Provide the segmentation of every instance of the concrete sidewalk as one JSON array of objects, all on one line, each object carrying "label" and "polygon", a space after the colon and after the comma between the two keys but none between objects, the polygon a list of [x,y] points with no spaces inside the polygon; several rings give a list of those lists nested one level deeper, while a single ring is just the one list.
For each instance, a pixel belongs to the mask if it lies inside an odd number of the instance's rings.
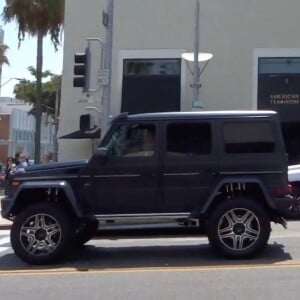
[{"label": "concrete sidewalk", "polygon": [[[12,222],[8,220],[2,218],[1,213],[0,215],[0,230],[9,230],[11,227]],[[0,202],[1,200],[4,196],[5,195],[0,195]]]}]

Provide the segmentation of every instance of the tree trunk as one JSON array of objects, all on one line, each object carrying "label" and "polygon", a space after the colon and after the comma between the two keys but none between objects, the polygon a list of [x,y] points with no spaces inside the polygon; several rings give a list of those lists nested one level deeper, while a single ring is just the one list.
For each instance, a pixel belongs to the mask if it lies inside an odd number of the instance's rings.
[{"label": "tree trunk", "polygon": [[37,37],[37,50],[36,71],[36,99],[35,110],[36,116],[35,137],[35,152],[34,159],[36,164],[39,164],[41,159],[41,112],[42,114],[41,105],[41,98],[42,90],[41,92],[42,84],[42,78],[43,56],[43,39],[44,35],[42,31],[39,31]]}]

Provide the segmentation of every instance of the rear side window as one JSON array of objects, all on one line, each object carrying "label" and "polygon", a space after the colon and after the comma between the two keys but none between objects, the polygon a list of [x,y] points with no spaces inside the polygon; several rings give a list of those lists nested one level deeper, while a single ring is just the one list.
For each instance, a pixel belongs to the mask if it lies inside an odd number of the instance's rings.
[{"label": "rear side window", "polygon": [[229,122],[224,124],[224,136],[225,152],[238,154],[239,153],[269,153],[274,152],[275,148],[275,141],[272,132],[272,128],[270,123],[266,122]]},{"label": "rear side window", "polygon": [[211,153],[212,149],[212,140],[211,125],[208,123],[172,123],[167,126],[167,155],[200,155],[207,154]]}]

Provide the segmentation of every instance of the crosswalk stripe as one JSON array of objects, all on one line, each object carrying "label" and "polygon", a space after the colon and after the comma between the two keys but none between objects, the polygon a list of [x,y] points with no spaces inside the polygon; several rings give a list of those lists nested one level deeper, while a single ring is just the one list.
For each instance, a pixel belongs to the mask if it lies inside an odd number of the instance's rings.
[{"label": "crosswalk stripe", "polygon": [[10,238],[8,237],[4,237],[6,238],[1,238],[0,241],[0,245],[2,245],[6,244],[10,242]]},{"label": "crosswalk stripe", "polygon": [[9,236],[10,234],[10,230],[4,230],[0,229],[0,237],[5,236]]},{"label": "crosswalk stripe", "polygon": [[[0,245],[4,245],[9,243],[10,242],[10,238],[8,237],[3,237],[5,238],[0,238]],[[0,253],[5,251],[9,249],[9,247],[5,246],[0,246]]]}]

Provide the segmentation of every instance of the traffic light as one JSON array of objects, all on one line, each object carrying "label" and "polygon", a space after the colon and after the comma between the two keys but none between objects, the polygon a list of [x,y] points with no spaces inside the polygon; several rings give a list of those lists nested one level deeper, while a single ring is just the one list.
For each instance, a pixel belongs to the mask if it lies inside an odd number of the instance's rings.
[{"label": "traffic light", "polygon": [[89,86],[90,64],[90,50],[88,47],[85,49],[85,53],[76,53],[74,56],[74,64],[75,62],[74,69],[74,73],[75,77],[73,79],[73,87],[82,87],[83,91],[83,92],[87,92],[89,90]]}]

